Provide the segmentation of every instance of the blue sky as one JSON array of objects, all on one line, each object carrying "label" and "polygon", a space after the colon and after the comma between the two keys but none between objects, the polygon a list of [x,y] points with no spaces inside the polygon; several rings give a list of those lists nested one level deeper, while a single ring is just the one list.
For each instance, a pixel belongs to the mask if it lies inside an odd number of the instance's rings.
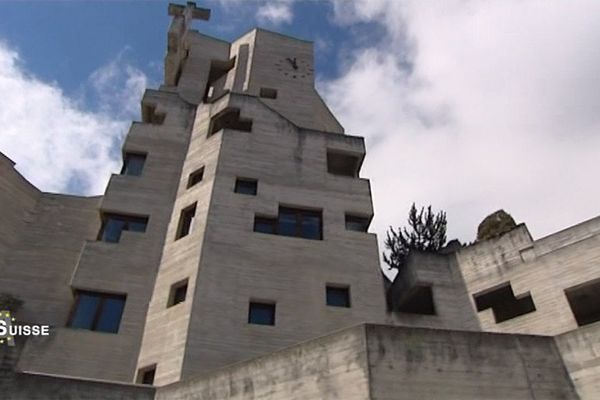
[{"label": "blue sky", "polygon": [[[518,222],[526,222],[536,238],[600,214],[600,186],[595,184],[600,166],[600,2],[592,0],[542,2],[538,0],[448,0],[440,3],[411,0],[334,0],[312,1],[276,0],[215,0],[198,3],[213,10],[211,21],[195,23],[198,30],[228,41],[257,26],[314,41],[318,89],[348,133],[366,137],[367,153],[361,176],[371,178],[375,212],[372,228],[381,238],[389,225],[402,225],[412,202],[448,211],[449,238],[473,241],[479,221],[500,207],[511,213]],[[102,193],[110,175],[120,168],[120,146],[132,119],[139,119],[139,101],[145,87],[156,87],[161,79],[168,23],[167,2],[133,1],[65,2],[0,2],[0,150],[16,162],[17,169],[42,190],[92,195]]]}]

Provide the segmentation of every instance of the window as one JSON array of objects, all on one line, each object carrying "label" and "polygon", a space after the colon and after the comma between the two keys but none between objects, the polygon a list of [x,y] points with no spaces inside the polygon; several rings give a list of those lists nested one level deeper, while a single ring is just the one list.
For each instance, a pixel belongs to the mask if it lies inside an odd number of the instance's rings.
[{"label": "window", "polygon": [[234,191],[237,193],[251,195],[257,195],[257,179],[237,178],[235,184]]},{"label": "window", "polygon": [[164,122],[166,115],[165,113],[161,113],[156,111],[156,104],[142,104],[142,122],[156,125],[160,125]]},{"label": "window", "polygon": [[198,183],[202,181],[204,172],[204,167],[201,167],[190,174],[188,179],[187,188],[190,188]]},{"label": "window", "polygon": [[108,213],[102,213],[102,225],[98,236],[98,240],[114,243],[119,243],[122,231],[145,232],[148,221],[148,216],[143,217]]},{"label": "window", "polygon": [[177,232],[176,236],[176,240],[186,236],[192,231],[193,226],[193,222],[195,215],[197,202],[192,205],[187,207],[181,211]]},{"label": "window", "polygon": [[473,295],[474,300],[476,305],[477,311],[482,311],[489,308],[492,308],[496,323],[498,323],[532,312],[536,310],[533,300],[530,294],[528,293],[515,297],[510,281],[498,286],[478,293]]},{"label": "window", "polygon": [[578,325],[582,326],[600,321],[600,279],[594,281],[585,283],[565,290],[565,294]]},{"label": "window", "polygon": [[358,177],[358,173],[360,168],[361,160],[358,155],[332,150],[327,150],[327,167],[329,173],[342,176],[354,177]]},{"label": "window", "polygon": [[131,153],[127,152],[124,156],[123,166],[120,174],[122,175],[137,176],[141,175],[146,158],[146,154],[136,153]]},{"label": "window", "polygon": [[359,216],[357,215],[345,214],[345,226],[346,230],[362,232],[367,232],[370,222],[370,218]]},{"label": "window", "polygon": [[276,234],[277,219],[273,218],[256,216],[254,222],[254,231],[257,232],[271,234]]},{"label": "window", "polygon": [[186,298],[188,283],[188,279],[179,282],[172,285],[170,290],[168,302],[167,307],[171,307],[180,303],[184,302]]},{"label": "window", "polygon": [[317,240],[322,240],[322,212],[320,211],[290,208],[286,207],[280,207],[278,218],[274,218],[255,216],[254,231],[259,232]]},{"label": "window", "polygon": [[120,323],[125,303],[126,296],[111,294],[77,290],[75,293],[75,303],[68,325],[69,327],[77,329],[83,329],[113,333],[117,333],[119,328]]},{"label": "window", "polygon": [[262,98],[276,99],[277,97],[277,90],[272,88],[269,88],[263,87],[261,88],[260,89],[259,96]]},{"label": "window", "polygon": [[350,298],[349,287],[345,286],[341,286],[328,285],[326,288],[326,303],[328,306],[343,307],[350,308]]},{"label": "window", "polygon": [[250,132],[252,127],[252,120],[240,117],[240,110],[236,108],[226,108],[212,117],[209,129],[208,137],[223,129],[231,129]]},{"label": "window", "polygon": [[268,325],[275,325],[275,303],[250,302],[249,307],[248,322],[249,324]]},{"label": "window", "polygon": [[152,385],[154,382],[155,375],[156,369],[156,364],[154,364],[147,367],[142,368],[138,370],[138,374],[137,383],[140,384]]}]

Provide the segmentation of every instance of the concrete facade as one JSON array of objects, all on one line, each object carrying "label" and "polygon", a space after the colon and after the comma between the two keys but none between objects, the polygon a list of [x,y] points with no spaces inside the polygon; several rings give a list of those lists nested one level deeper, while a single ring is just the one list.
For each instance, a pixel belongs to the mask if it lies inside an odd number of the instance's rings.
[{"label": "concrete facade", "polygon": [[[9,294],[24,302],[16,314],[20,323],[52,325],[51,335],[19,342],[16,348],[3,347],[2,390],[14,398],[239,399],[382,399],[393,398],[470,399],[593,399],[600,396],[600,322],[596,319],[600,278],[600,217],[535,241],[523,224],[500,236],[467,246],[453,245],[436,254],[414,252],[386,292],[380,269],[376,236],[366,231],[374,213],[369,181],[359,176],[366,145],[362,137],[347,135],[314,88],[313,43],[256,28],[231,43],[189,29],[192,19],[208,20],[211,12],[191,4],[168,6],[172,21],[168,32],[164,82],[158,90],[146,90],[141,102],[141,121],[132,123],[123,147],[124,171],[112,175],[103,196],[82,197],[40,192],[17,172],[12,161],[0,153],[0,295]],[[96,310],[93,324],[83,330],[71,327],[82,291],[125,299],[116,333],[96,329],[100,312]],[[267,324],[250,321],[250,303],[268,305],[274,319]],[[111,217],[145,225],[123,229],[115,240],[105,238]],[[327,288],[340,289],[346,296],[344,306],[328,306]],[[282,233],[281,213],[293,209],[295,233]],[[141,161],[134,173],[128,172],[129,158]],[[253,183],[249,193],[237,190],[239,182]],[[155,389],[141,384],[149,371]]]}]

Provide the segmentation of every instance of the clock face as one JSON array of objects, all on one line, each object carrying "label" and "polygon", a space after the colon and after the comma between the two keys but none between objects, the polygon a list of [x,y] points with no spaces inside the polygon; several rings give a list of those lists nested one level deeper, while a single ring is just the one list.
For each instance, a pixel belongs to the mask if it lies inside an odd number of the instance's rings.
[{"label": "clock face", "polygon": [[275,66],[280,74],[286,78],[295,79],[301,79],[299,80],[310,79],[312,76],[314,71],[309,61],[303,59],[299,59],[296,57],[291,56],[289,57],[285,57],[280,59],[275,62]]}]

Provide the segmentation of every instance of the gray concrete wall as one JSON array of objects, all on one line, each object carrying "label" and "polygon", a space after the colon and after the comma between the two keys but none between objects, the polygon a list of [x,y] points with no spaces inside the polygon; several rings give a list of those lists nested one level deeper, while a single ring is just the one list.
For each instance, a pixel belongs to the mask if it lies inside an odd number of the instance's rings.
[{"label": "gray concrete wall", "polygon": [[521,225],[501,237],[477,243],[462,249],[455,253],[469,295],[491,288],[509,280],[517,297],[529,291],[535,304],[536,311],[499,323],[495,322],[491,308],[480,312],[478,316],[482,329],[489,331],[551,335],[557,335],[577,328],[577,324],[564,293],[565,289],[600,278],[600,216],[539,240],[533,241],[525,225]]},{"label": "gray concrete wall", "polygon": [[575,385],[577,392],[582,400],[592,400],[600,398],[600,321],[596,323],[565,333],[555,337],[556,344],[571,378]]},{"label": "gray concrete wall", "polygon": [[181,400],[238,399],[251,400],[255,399],[268,400],[282,399],[291,400],[327,399],[332,400],[368,400],[368,378],[364,326],[358,326],[335,334],[313,340],[252,360],[236,364],[224,369],[176,383],[158,388],[156,400]]},{"label": "gray concrete wall", "polygon": [[370,376],[370,396],[371,400],[436,399],[452,400],[523,399],[578,399],[552,338],[516,335],[506,335],[476,332],[447,331],[430,329],[381,326],[367,326],[367,340]]}]

